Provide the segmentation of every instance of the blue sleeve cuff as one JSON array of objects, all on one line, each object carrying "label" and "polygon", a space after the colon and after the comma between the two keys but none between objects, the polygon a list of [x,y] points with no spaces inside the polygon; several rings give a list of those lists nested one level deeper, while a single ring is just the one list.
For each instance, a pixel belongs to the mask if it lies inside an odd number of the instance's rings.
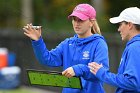
[{"label": "blue sleeve cuff", "polygon": [[104,67],[102,67],[97,71],[96,76],[96,77],[102,81],[104,80],[102,80],[103,78],[101,77],[104,77],[104,74],[106,70]]},{"label": "blue sleeve cuff", "polygon": [[42,42],[43,42],[42,36],[41,38],[40,36],[39,40],[35,41],[36,40],[31,40],[33,46],[37,46]]},{"label": "blue sleeve cuff", "polygon": [[75,73],[75,76],[81,76],[82,71],[79,69],[79,65],[76,65],[72,66]]}]

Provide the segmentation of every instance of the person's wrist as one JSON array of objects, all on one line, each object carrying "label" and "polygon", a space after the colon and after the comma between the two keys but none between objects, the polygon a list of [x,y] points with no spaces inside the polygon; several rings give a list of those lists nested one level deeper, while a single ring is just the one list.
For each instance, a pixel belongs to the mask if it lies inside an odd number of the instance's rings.
[{"label": "person's wrist", "polygon": [[40,38],[35,38],[34,41],[38,41],[39,39]]},{"label": "person's wrist", "polygon": [[37,41],[41,38],[39,37],[34,37],[36,38],[31,38],[32,41]]}]

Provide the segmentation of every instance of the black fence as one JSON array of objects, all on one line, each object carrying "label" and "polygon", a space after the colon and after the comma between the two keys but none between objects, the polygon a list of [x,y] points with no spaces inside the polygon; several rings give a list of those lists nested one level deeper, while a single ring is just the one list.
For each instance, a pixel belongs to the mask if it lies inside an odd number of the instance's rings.
[{"label": "black fence", "polygon": [[[9,52],[14,52],[16,55],[16,65],[20,67],[22,71],[21,75],[21,79],[22,85],[26,85],[29,86],[26,70],[27,69],[31,69],[48,70],[53,70],[62,71],[62,69],[61,67],[57,67],[53,68],[41,65],[36,59],[34,54],[33,51],[30,41],[30,39],[24,36],[22,32],[21,34],[21,31],[17,31],[1,30],[0,33],[0,47],[4,47],[8,48]],[[109,46],[109,50],[110,64],[110,71],[116,73],[119,65],[120,59],[123,49],[123,45],[120,38],[119,34],[104,34],[102,35],[106,38],[108,46]],[[43,35],[44,41],[46,42],[48,50],[49,49],[55,48],[61,41],[63,41],[65,38],[73,36],[73,34],[67,33],[48,33],[45,35]],[[42,88],[54,91],[58,91],[58,93],[60,93],[61,89],[62,88],[54,87],[50,87],[40,86],[40,88]],[[105,88],[107,93],[113,93],[115,89],[114,87],[105,84]],[[16,32],[17,33],[12,33],[12,32]]]}]

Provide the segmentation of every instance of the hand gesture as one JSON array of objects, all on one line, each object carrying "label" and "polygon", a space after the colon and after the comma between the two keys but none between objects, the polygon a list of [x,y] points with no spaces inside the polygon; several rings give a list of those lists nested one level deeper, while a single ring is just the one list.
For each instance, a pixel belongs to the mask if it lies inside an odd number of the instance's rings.
[{"label": "hand gesture", "polygon": [[30,24],[26,24],[28,25],[24,26],[23,31],[24,29],[24,33],[25,35],[33,40],[39,40],[39,39],[41,35],[41,25],[40,28],[36,29],[31,27],[34,25]]}]

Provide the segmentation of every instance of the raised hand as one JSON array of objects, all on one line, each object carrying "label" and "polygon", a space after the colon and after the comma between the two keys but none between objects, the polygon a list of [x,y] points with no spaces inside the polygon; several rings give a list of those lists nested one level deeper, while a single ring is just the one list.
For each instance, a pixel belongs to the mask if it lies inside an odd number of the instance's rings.
[{"label": "raised hand", "polygon": [[23,31],[24,29],[24,33],[25,35],[33,40],[39,40],[39,39],[41,35],[41,25],[39,28],[35,28],[31,27],[34,25],[30,24],[26,24],[28,25],[24,26]]}]

